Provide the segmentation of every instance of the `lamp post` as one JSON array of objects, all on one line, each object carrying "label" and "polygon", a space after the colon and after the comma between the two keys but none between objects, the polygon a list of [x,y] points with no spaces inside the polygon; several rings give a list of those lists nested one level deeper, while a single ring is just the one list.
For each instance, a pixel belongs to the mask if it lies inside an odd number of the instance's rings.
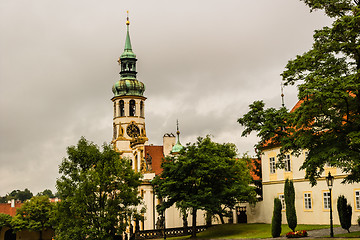
[{"label": "lamp post", "polygon": [[329,189],[330,197],[330,237],[334,237],[333,228],[333,224],[332,207],[332,193],[331,195],[334,179],[334,178],[329,171],[327,178],[326,176],[326,182]]}]

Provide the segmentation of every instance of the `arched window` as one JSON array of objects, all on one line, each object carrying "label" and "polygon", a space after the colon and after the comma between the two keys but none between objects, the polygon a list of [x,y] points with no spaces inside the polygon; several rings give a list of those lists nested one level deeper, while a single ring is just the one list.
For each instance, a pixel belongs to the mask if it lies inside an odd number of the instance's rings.
[{"label": "arched window", "polygon": [[135,100],[130,100],[129,107],[129,116],[135,116],[136,110]]},{"label": "arched window", "polygon": [[140,103],[140,117],[144,117],[144,104],[142,100]]},{"label": "arched window", "polygon": [[119,112],[121,117],[125,116],[124,106],[124,102],[125,101],[121,100],[119,102]]}]

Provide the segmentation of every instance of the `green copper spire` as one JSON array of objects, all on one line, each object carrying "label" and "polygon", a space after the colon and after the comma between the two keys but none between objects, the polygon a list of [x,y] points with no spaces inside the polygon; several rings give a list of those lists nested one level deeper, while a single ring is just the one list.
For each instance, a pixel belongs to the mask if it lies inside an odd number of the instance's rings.
[{"label": "green copper spire", "polygon": [[127,15],[127,19],[126,23],[127,27],[127,31],[125,43],[124,51],[122,55],[121,54],[120,59],[125,58],[136,58],[136,55],[133,53],[130,38],[129,29],[130,21],[129,23],[129,18]]},{"label": "green copper spire", "polygon": [[128,95],[129,96],[142,96],[145,90],[145,86],[142,82],[137,80],[136,77],[137,72],[136,71],[136,55],[133,53],[130,39],[129,28],[130,23],[127,15],[127,22],[126,20],[127,30],[124,52],[123,52],[118,61],[121,68],[120,75],[120,80],[116,82],[113,86],[112,90],[115,97]]},{"label": "green copper spire", "polygon": [[180,133],[179,128],[178,119],[177,121],[177,142],[173,147],[171,151],[172,154],[177,154],[184,148],[181,144],[179,138]]}]

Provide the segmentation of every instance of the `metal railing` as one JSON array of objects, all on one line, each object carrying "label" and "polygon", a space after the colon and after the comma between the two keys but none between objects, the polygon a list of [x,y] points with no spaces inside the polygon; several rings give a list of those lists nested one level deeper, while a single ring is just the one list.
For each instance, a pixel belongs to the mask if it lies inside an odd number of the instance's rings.
[{"label": "metal railing", "polygon": [[[148,239],[163,238],[164,236],[164,229],[155,229],[153,230],[146,230],[140,231],[135,233],[135,239]],[[192,233],[192,227],[187,227],[189,228],[180,227],[182,228],[166,228],[165,233],[166,237],[175,237],[180,236],[191,235]],[[202,226],[198,226],[196,227],[196,231],[197,233],[205,231],[208,227],[209,226],[204,225]]]}]

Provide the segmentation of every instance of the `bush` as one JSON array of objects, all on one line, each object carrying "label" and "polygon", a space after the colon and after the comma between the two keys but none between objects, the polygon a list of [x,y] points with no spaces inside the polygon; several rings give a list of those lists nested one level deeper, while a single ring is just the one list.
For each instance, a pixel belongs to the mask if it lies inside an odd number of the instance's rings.
[{"label": "bush", "polygon": [[281,220],[282,222],[281,212],[282,208],[280,199],[276,198],[274,200],[274,207],[272,221],[271,229],[272,231],[272,237],[279,237],[281,233]]},{"label": "bush", "polygon": [[287,233],[286,236],[288,238],[296,238],[307,237],[308,235],[307,231],[305,230],[299,230],[301,231],[291,232]]},{"label": "bush", "polygon": [[12,218],[11,216],[3,213],[0,213],[0,231],[2,227],[9,227],[11,226],[11,222]]},{"label": "bush", "polygon": [[286,216],[289,228],[294,232],[297,225],[297,219],[295,205],[295,192],[293,182],[292,180],[286,179],[284,187],[284,194],[286,206]]},{"label": "bush", "polygon": [[342,228],[348,230],[346,231],[350,232],[349,230],[351,226],[352,208],[350,204],[347,204],[347,199],[342,195],[341,194],[338,198],[337,202],[337,206],[339,217],[339,218],[341,225]]}]

